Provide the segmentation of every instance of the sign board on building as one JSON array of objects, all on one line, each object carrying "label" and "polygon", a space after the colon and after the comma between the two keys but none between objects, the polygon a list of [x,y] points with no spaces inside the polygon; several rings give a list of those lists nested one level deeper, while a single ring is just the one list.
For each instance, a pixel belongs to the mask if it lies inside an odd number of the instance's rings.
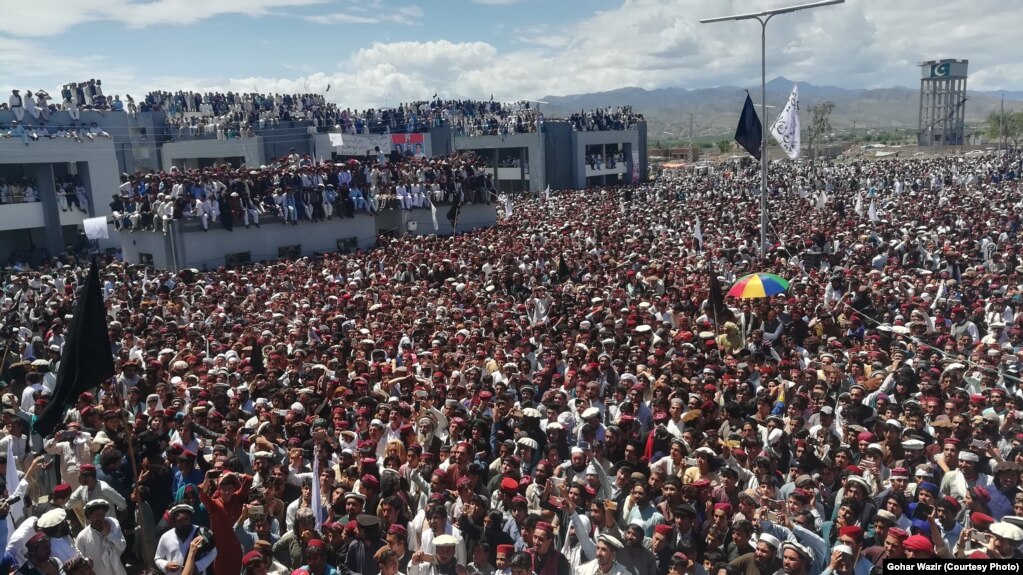
[{"label": "sign board on building", "polygon": [[[362,156],[366,155],[368,150],[372,155],[376,146],[386,153],[390,150],[390,142],[386,134],[379,135],[373,134],[329,134],[333,153],[345,156]],[[338,136],[337,140],[333,136]]]}]

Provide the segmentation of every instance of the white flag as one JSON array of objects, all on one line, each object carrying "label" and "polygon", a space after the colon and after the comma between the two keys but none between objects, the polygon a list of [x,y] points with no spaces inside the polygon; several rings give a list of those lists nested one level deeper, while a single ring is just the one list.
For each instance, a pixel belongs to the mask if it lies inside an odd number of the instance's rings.
[{"label": "white flag", "polygon": [[82,219],[83,230],[87,238],[91,240],[104,239],[109,239],[109,234],[107,224],[107,219],[104,215],[99,217]]},{"label": "white flag", "polygon": [[872,200],[868,210],[868,217],[871,222],[875,222],[878,221],[878,214],[876,209],[874,200]]},{"label": "white flag", "polygon": [[693,231],[693,235],[698,241],[701,248],[702,246],[703,239],[701,223],[698,216],[696,220]]},{"label": "white flag", "polygon": [[822,190],[818,197],[816,208],[822,211],[826,208],[826,204],[828,200],[826,193]]},{"label": "white flag", "polygon": [[439,230],[439,226],[437,218],[437,211],[436,206],[431,200],[431,207],[430,205],[432,222],[436,234]]},{"label": "white flag", "polygon": [[314,447],[313,468],[312,472],[313,476],[312,482],[311,505],[314,511],[316,520],[316,528],[319,529],[322,527],[323,517],[322,510],[320,482],[319,475],[319,446]]},{"label": "white flag", "polygon": [[789,158],[794,159],[798,158],[800,153],[800,123],[798,109],[798,86],[794,85],[786,104],[770,131],[772,135]]},{"label": "white flag", "polygon": [[548,184],[543,194],[543,198],[544,202],[545,202],[549,201],[550,197],[550,185]]},{"label": "white flag", "polygon": [[863,205],[863,199],[862,194],[857,195],[856,203],[854,209],[855,213],[862,216],[864,212]]},{"label": "white flag", "polygon": [[[11,437],[7,445],[7,462],[5,479],[8,487],[8,493],[13,495],[19,483],[18,472],[16,466],[17,459],[13,452],[13,445],[18,439]],[[19,500],[18,502],[11,504],[7,520],[8,524],[9,533],[13,533],[14,520],[20,520],[24,515],[24,506],[23,502]]]},{"label": "white flag", "polygon": [[511,198],[506,195],[502,195],[502,201],[504,206],[505,214],[506,219],[511,217],[513,212],[513,207]]},{"label": "white flag", "polygon": [[945,282],[941,281],[939,284],[938,291],[930,307],[932,310],[936,308],[940,301],[945,297],[946,287]]}]

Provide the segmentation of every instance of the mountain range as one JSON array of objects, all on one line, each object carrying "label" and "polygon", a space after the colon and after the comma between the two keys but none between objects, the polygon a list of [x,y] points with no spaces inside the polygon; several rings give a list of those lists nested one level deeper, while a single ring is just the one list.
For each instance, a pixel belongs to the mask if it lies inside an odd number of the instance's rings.
[{"label": "mountain range", "polygon": [[[689,138],[689,114],[693,114],[694,137],[700,138],[733,134],[747,89],[731,86],[713,88],[687,89],[674,87],[649,90],[635,87],[629,87],[602,92],[561,96],[545,96],[543,110],[549,114],[560,115],[607,106],[631,105],[636,112],[643,113],[648,122],[648,141],[670,138]],[[919,90],[903,87],[868,89],[853,89],[799,82],[800,106],[804,128],[809,122],[807,108],[824,101],[832,101],[835,105],[831,118],[832,127],[837,130],[849,129],[868,130],[916,129],[919,115]],[[967,126],[982,124],[992,112],[1000,108],[1003,93],[1006,109],[1023,109],[1023,91],[968,91],[965,119]],[[773,122],[788,97],[794,82],[784,77],[776,77],[767,83],[768,122]],[[749,90],[760,114],[760,86]]]}]

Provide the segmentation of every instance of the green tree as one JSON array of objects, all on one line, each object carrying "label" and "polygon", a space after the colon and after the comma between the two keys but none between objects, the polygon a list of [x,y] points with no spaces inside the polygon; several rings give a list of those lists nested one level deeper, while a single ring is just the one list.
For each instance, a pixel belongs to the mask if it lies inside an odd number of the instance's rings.
[{"label": "green tree", "polygon": [[716,143],[717,147],[721,153],[725,153],[729,152],[732,148],[732,142],[729,140],[721,140]]},{"label": "green tree", "polygon": [[830,122],[830,116],[834,109],[835,105],[832,101],[826,101],[819,104],[808,107],[811,117],[811,121],[808,132],[808,151],[812,162],[815,158],[820,144],[826,135],[832,133],[832,126]]},{"label": "green tree", "polygon": [[1007,110],[1005,111],[995,111],[990,114],[987,121],[986,132],[987,135],[998,140],[1004,145],[1009,144],[1013,147],[1018,147],[1023,139],[1023,111]]}]

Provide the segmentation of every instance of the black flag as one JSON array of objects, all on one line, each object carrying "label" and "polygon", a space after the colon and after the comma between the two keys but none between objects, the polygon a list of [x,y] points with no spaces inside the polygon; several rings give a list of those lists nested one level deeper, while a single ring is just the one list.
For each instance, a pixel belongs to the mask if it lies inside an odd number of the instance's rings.
[{"label": "black flag", "polygon": [[563,279],[567,279],[571,276],[571,272],[566,262],[563,255],[559,255],[559,265],[558,263],[559,274]]},{"label": "black flag", "polygon": [[97,265],[94,260],[90,268],[85,286],[80,293],[77,306],[62,354],[53,396],[51,400],[37,417],[33,431],[44,437],[50,435],[61,421],[65,411],[75,403],[79,394],[94,388],[114,376],[114,368],[106,318],[106,312],[102,297]]},{"label": "black flag", "polygon": [[761,159],[761,148],[763,136],[762,126],[755,109],[750,96],[748,92],[735,135],[736,142],[757,159]]},{"label": "black flag", "polygon": [[263,374],[266,372],[262,347],[260,340],[257,338],[252,342],[250,360],[250,365],[253,369],[253,373],[258,374]]},{"label": "black flag", "polygon": [[725,308],[722,287],[716,273],[710,260],[708,258],[707,265],[707,269],[709,277],[709,302],[711,309],[714,314],[720,314]]}]

